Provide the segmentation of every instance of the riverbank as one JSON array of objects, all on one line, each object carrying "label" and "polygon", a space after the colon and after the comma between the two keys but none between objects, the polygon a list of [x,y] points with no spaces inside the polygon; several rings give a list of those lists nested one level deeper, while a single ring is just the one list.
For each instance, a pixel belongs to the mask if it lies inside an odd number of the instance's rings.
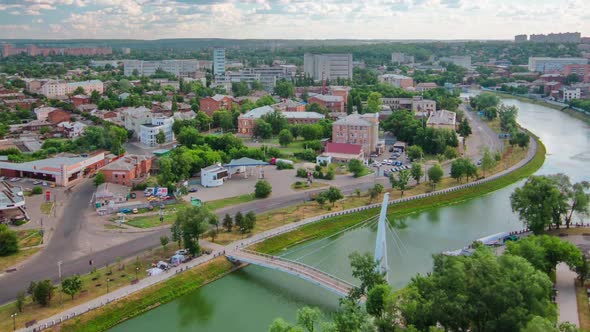
[{"label": "riverbank", "polygon": [[103,307],[87,313],[75,319],[69,320],[46,331],[83,332],[98,332],[105,331],[125,321],[191,292],[230,273],[238,268],[231,263],[224,257],[219,257],[205,264],[183,272],[177,276],[155,285],[149,287]]},{"label": "riverbank", "polygon": [[[507,174],[487,182],[438,195],[411,200],[396,204],[394,209],[388,213],[388,218],[392,221],[398,218],[417,213],[434,208],[454,204],[488,194],[512,184],[535,173],[544,163],[546,151],[545,147],[541,141],[537,139],[537,149],[533,158],[523,166]],[[262,253],[274,254],[293,246],[311,240],[328,236],[359,223],[379,213],[379,206],[363,211],[327,218],[315,223],[304,226],[288,233],[282,234],[254,245],[252,249]]]}]

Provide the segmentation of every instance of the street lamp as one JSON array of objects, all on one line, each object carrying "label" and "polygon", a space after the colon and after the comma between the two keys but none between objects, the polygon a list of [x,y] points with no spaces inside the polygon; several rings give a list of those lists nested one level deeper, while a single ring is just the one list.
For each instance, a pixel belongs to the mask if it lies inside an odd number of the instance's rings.
[{"label": "street lamp", "polygon": [[12,314],[11,313],[11,317],[13,320],[13,331],[16,331],[16,320],[17,314],[16,312]]},{"label": "street lamp", "polygon": [[110,278],[107,277],[106,281],[107,283],[107,293],[109,293],[109,284]]},{"label": "street lamp", "polygon": [[136,266],[135,271],[136,279],[135,277],[136,281],[138,279],[138,275],[139,267],[137,267]]},{"label": "street lamp", "polygon": [[62,262],[61,260],[57,262],[58,266],[58,272],[60,284],[60,305],[62,305],[62,293],[63,295],[62,279],[61,268]]}]

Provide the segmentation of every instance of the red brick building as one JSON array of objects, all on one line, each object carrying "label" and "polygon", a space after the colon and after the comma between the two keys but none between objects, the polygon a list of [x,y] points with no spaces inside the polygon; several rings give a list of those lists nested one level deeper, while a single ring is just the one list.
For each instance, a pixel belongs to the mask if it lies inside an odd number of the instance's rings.
[{"label": "red brick building", "polygon": [[568,64],[570,65],[565,65],[563,73],[563,75],[567,77],[568,75],[575,74],[578,76],[579,80],[585,83],[590,82],[590,65],[588,64]]},{"label": "red brick building", "polygon": [[229,96],[217,94],[212,97],[208,97],[200,99],[200,110],[210,116],[216,111],[221,109],[230,110],[233,105],[233,99]]},{"label": "red brick building", "polygon": [[71,114],[63,110],[58,109],[48,113],[47,121],[54,125],[63,122],[72,120],[71,119]]},{"label": "red brick building", "polygon": [[75,108],[81,105],[90,104],[91,102],[90,96],[86,95],[75,95],[70,98]]},{"label": "red brick building", "polygon": [[345,112],[345,100],[342,96],[328,95],[314,95],[308,98],[308,103],[311,104],[316,103],[327,109],[331,112]]},{"label": "red brick building", "polygon": [[138,155],[127,155],[107,165],[100,170],[105,176],[105,180],[106,182],[130,186],[141,181],[145,176],[149,175],[152,165],[152,159],[146,156]]}]

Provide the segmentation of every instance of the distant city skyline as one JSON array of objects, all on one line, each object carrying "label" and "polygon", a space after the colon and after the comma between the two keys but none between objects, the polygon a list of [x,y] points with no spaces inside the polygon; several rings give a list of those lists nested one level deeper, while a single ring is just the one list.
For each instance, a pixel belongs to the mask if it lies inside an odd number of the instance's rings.
[{"label": "distant city skyline", "polygon": [[590,36],[590,0],[565,0],[559,1],[537,0],[532,3],[528,0],[370,0],[363,1],[311,0],[165,0],[0,0],[0,39],[68,39],[72,38],[115,39],[209,38],[262,39],[438,39],[445,40],[468,39],[500,39],[513,40],[515,34],[535,34],[555,32],[581,32],[583,36]]}]

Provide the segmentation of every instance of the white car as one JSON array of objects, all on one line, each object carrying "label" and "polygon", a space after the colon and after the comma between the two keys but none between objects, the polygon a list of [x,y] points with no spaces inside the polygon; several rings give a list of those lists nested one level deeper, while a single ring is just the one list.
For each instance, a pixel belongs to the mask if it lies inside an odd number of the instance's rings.
[{"label": "white car", "polygon": [[37,185],[42,184],[43,181],[39,180],[36,181],[35,182],[34,180],[33,185]]},{"label": "white car", "polygon": [[186,249],[181,249],[179,250],[178,250],[174,253],[177,255],[188,255],[189,253],[190,252]]},{"label": "white car", "polygon": [[10,182],[14,182],[19,181],[19,178],[14,177],[9,180]]}]

